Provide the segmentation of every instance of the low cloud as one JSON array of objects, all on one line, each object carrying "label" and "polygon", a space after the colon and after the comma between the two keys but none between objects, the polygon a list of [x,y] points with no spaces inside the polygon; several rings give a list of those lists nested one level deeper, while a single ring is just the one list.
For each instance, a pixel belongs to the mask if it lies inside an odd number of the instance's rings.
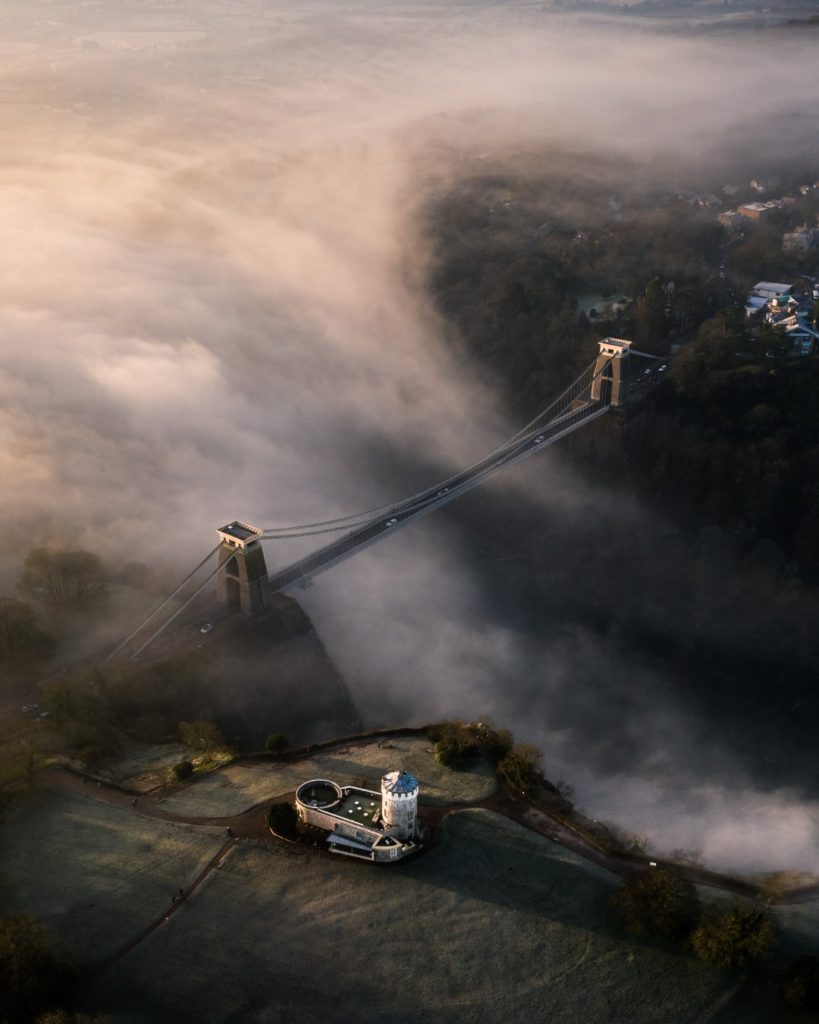
[{"label": "low cloud", "polygon": [[[714,42],[634,31],[614,21],[570,21],[509,6],[398,8],[301,7],[295,12],[231,11],[208,3],[84,8],[35,2],[5,35],[0,82],[8,115],[0,215],[6,258],[0,271],[0,514],[14,543],[5,547],[0,573],[7,592],[29,546],[54,540],[96,549],[107,558],[187,566],[212,544],[214,527],[236,517],[269,525],[327,518],[394,499],[415,483],[420,464],[456,467],[483,453],[513,429],[497,397],[455,358],[423,285],[427,247],[416,215],[430,192],[456,181],[468,156],[487,151],[556,154],[568,147],[615,153],[660,167],[728,157],[750,137],[803,153],[815,134],[815,91],[805,87],[815,63],[809,42],[790,42],[786,61],[775,42],[760,38]],[[739,768],[722,784],[711,783],[710,726],[657,669],[622,660],[616,645],[566,614],[560,598],[569,594],[574,607],[606,608],[598,571],[583,591],[584,545],[602,541],[592,530],[573,559],[565,547],[554,552],[556,591],[541,580],[540,623],[510,596],[511,568],[482,562],[482,543],[458,517],[444,513],[333,570],[302,598],[371,722],[491,713],[545,748],[547,770],[575,781],[587,808],[728,862],[814,863],[813,805],[792,791],[768,795]],[[468,502],[526,501],[547,522],[568,524],[620,507],[548,458],[517,468]],[[784,844],[753,840],[751,822],[774,806]],[[538,533],[531,516],[519,544],[521,559]],[[271,567],[289,560],[289,548],[269,546]],[[638,524],[642,510],[627,502],[626,518]]]}]

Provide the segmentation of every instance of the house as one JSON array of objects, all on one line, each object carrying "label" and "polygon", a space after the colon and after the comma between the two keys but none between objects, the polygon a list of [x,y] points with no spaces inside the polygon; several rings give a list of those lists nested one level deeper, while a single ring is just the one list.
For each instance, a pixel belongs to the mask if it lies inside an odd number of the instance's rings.
[{"label": "house", "polygon": [[727,196],[732,197],[738,194],[740,190],[738,185],[733,184],[727,184],[722,187],[722,192]]},{"label": "house", "polygon": [[737,208],[737,212],[746,217],[753,220],[760,220],[768,217],[777,211],[783,208],[784,200],[780,199],[772,199],[764,202],[754,202],[741,205]]},{"label": "house", "polygon": [[813,229],[807,227],[807,224],[804,224],[794,230],[783,235],[782,246],[784,252],[795,255],[806,255],[817,243],[817,232]]},{"label": "house", "polygon": [[759,315],[767,308],[768,300],[762,297],[750,295],[746,301],[745,308],[746,317],[753,317]]},{"label": "house", "polygon": [[773,300],[778,305],[774,308],[774,312],[783,310],[787,307],[793,285],[774,282],[760,281],[752,288],[745,305],[745,312],[747,317],[754,317],[762,314]]},{"label": "house", "polygon": [[721,201],[717,196],[712,193],[703,193],[705,194],[698,195],[696,201],[699,206],[707,208],[714,208],[722,205]]},{"label": "house", "polygon": [[815,347],[819,347],[819,332],[809,324],[805,313],[799,313],[786,318],[774,325],[776,329],[784,332],[788,339],[790,353],[796,356],[806,356],[811,354]]},{"label": "house", "polygon": [[731,233],[740,233],[747,222],[745,217],[735,211],[726,211],[718,214],[718,221],[723,226]]},{"label": "house", "polygon": [[790,295],[779,299],[775,298],[768,301],[765,316],[765,321],[772,325],[776,325],[792,317],[800,311],[800,303]]},{"label": "house", "polygon": [[355,786],[340,786],[328,779],[315,779],[304,782],[298,787],[295,797],[296,810],[302,825],[323,831],[330,852],[373,862],[394,862],[420,849],[423,830],[417,816],[419,784],[409,772],[402,770],[388,773],[381,779],[381,793]]},{"label": "house", "polygon": [[750,187],[759,194],[767,193],[776,187],[778,183],[778,179],[768,176],[761,176],[750,179]]},{"label": "house", "polygon": [[737,209],[737,213],[750,220],[757,221],[766,219],[770,217],[778,207],[774,202],[768,202],[764,203],[758,202],[754,202],[741,205]]},{"label": "house", "polygon": [[756,284],[751,290],[751,296],[760,297],[767,300],[772,299],[779,299],[790,294],[793,286],[788,284],[774,282],[762,281]]}]

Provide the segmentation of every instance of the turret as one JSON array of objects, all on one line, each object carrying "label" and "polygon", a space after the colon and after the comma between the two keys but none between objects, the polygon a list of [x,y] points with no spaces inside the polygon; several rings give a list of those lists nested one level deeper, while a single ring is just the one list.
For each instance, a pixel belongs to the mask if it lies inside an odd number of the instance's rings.
[{"label": "turret", "polygon": [[417,824],[417,810],[419,787],[418,781],[408,771],[402,770],[388,773],[382,778],[381,785],[382,807],[382,817],[385,828],[392,828],[396,836],[405,841],[414,840]]}]

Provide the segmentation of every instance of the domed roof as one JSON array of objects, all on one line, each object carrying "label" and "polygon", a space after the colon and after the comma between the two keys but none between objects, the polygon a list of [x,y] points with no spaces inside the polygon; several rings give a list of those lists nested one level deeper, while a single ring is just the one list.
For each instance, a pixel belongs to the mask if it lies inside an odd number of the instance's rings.
[{"label": "domed roof", "polygon": [[389,793],[396,794],[409,794],[418,790],[419,786],[418,782],[413,775],[405,770],[391,772],[382,777],[382,790]]}]

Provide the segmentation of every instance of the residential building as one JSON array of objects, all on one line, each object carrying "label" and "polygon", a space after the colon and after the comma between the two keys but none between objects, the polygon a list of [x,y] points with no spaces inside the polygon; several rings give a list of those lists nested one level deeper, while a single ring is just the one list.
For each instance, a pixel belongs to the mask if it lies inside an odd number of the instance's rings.
[{"label": "residential building", "polygon": [[806,223],[792,231],[784,234],[782,242],[783,251],[789,254],[798,255],[804,255],[814,248],[817,243],[817,231],[807,227]]}]

